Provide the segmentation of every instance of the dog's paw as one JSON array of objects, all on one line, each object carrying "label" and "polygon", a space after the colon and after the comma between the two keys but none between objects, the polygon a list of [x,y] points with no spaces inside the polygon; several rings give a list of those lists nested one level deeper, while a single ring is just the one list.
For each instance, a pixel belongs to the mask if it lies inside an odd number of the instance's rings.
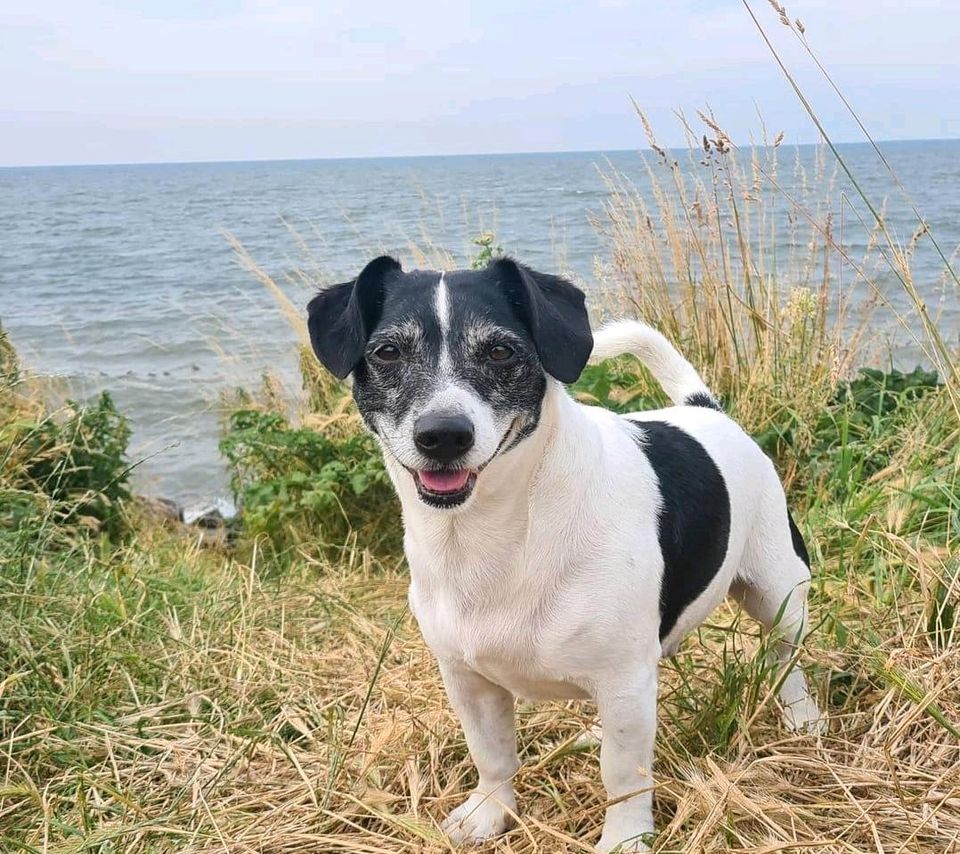
[{"label": "dog's paw", "polygon": [[443,830],[454,844],[478,843],[501,834],[513,826],[516,803],[512,792],[500,792],[491,795],[475,792],[462,804],[451,812],[441,826]]},{"label": "dog's paw", "polygon": [[650,844],[654,836],[652,819],[623,816],[608,816],[605,821],[600,839],[596,846],[596,851],[600,854],[611,854],[611,852],[622,852],[622,854],[633,854],[650,851]]},{"label": "dog's paw", "polygon": [[596,851],[600,854],[638,854],[642,852],[649,852],[651,848],[646,839],[653,834],[643,834],[628,839],[614,838],[605,830],[596,846]]},{"label": "dog's paw", "polygon": [[823,734],[826,730],[826,719],[821,713],[815,701],[811,697],[807,696],[797,701],[784,707],[784,725],[791,731],[813,735]]}]

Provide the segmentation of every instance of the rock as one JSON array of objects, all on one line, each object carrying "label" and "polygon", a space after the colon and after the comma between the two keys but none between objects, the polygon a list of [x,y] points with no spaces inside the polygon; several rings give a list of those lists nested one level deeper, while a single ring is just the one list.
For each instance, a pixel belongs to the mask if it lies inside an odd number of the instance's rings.
[{"label": "rock", "polygon": [[153,498],[140,496],[138,500],[144,511],[149,515],[159,519],[177,522],[183,522],[183,508],[176,502],[172,500],[164,498]]},{"label": "rock", "polygon": [[182,517],[183,522],[199,531],[201,546],[220,547],[230,545],[236,532],[229,523],[236,515],[236,508],[229,502],[223,499],[217,499],[211,504],[201,505],[185,508]]},{"label": "rock", "polygon": [[237,511],[232,503],[222,498],[216,498],[212,502],[188,505],[183,509],[182,520],[185,524],[207,527],[224,524],[228,520],[236,516]]},{"label": "rock", "polygon": [[218,498],[211,503],[182,506],[175,501],[163,498],[138,497],[138,501],[147,516],[172,525],[185,535],[194,538],[198,536],[200,545],[206,547],[222,547],[231,545],[236,535],[235,526],[230,523],[237,515],[236,508],[228,500]]}]

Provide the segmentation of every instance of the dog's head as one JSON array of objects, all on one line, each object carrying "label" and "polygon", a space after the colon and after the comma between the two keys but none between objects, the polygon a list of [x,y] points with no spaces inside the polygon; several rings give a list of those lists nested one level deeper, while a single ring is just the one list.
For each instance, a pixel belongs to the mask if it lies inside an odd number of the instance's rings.
[{"label": "dog's head", "polygon": [[421,500],[434,507],[455,507],[466,502],[485,467],[495,458],[510,451],[537,428],[548,375],[566,383],[576,380],[590,355],[592,338],[582,291],[560,277],[538,273],[508,259],[495,260],[482,271],[404,272],[397,260],[384,256],[369,263],[355,280],[322,290],[309,304],[309,330],[313,349],[323,365],[340,379],[353,375],[353,395],[364,419],[389,454],[413,477]]}]

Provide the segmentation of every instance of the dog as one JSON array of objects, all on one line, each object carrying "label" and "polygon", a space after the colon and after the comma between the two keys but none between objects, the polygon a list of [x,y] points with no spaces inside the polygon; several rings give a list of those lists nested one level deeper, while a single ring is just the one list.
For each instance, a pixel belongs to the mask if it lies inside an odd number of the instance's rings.
[{"label": "dog", "polygon": [[[476,788],[442,825],[453,843],[477,842],[503,833],[518,814],[512,780],[519,767],[514,726],[514,699],[595,699],[601,722],[600,769],[609,802],[597,851],[643,851],[653,830],[651,773],[655,737],[658,664],[730,594],[769,630],[777,628],[777,655],[784,672],[778,693],[790,727],[815,727],[821,717],[800,670],[790,665],[807,626],[808,555],[771,460],[721,408],[698,374],[660,333],[637,321],[621,321],[592,334],[583,292],[562,277],[537,272],[509,258],[494,259],[484,270],[404,271],[398,261],[385,255],[370,262],[355,279],[321,291],[307,306],[310,341],[319,361],[340,380],[352,376],[352,393],[362,418],[377,439],[401,503],[410,576],[409,605],[438,666],[479,775]],[[576,380],[592,355],[597,360],[630,352],[647,365],[675,406],[623,416],[575,401],[563,386]]]}]

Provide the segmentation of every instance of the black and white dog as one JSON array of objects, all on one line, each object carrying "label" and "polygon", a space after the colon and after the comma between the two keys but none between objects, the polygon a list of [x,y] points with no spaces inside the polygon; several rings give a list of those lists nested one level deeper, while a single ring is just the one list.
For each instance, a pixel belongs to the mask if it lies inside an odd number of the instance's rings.
[{"label": "black and white dog", "polygon": [[[646,851],[642,836],[653,831],[651,772],[655,732],[658,663],[730,593],[761,623],[780,632],[779,656],[790,661],[807,624],[808,557],[772,463],[738,425],[725,416],[692,366],[658,332],[638,322],[619,322],[592,336],[583,293],[563,278],[533,271],[507,258],[494,261],[484,271],[404,272],[397,260],[380,256],[353,280],[321,291],[309,304],[310,340],[320,361],[340,379],[352,374],[354,401],[378,440],[402,505],[410,573],[409,604],[434,655],[480,776],[476,789],[443,825],[454,842],[483,840],[510,827],[517,809],[512,781],[518,765],[514,727],[514,696],[539,699],[592,697],[602,720],[601,775],[610,801],[597,850]],[[577,379],[592,353],[599,359],[630,352],[644,361],[677,406],[625,416],[575,402],[562,386]],[[794,727],[815,726],[820,716],[799,669],[792,668],[779,688],[787,722]]]}]

